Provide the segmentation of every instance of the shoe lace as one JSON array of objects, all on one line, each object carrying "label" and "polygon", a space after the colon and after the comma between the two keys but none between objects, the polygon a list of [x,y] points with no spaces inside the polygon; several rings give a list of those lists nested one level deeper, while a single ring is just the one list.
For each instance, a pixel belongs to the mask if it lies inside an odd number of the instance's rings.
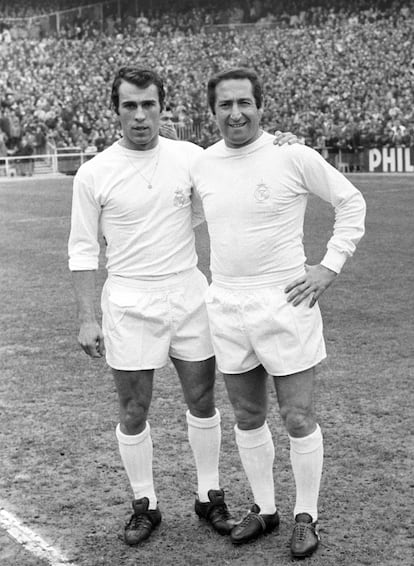
[{"label": "shoe lace", "polygon": [[295,529],[295,537],[297,541],[304,541],[306,537],[308,529],[310,528],[309,524],[300,522],[296,524]]},{"label": "shoe lace", "polygon": [[226,504],[225,503],[221,503],[214,506],[214,514],[218,515],[222,518],[226,520],[230,518],[231,516]]},{"label": "shoe lace", "polygon": [[128,528],[135,530],[137,529],[141,526],[147,525],[149,520],[147,516],[144,514],[138,514],[140,515],[133,514],[131,517],[127,527]]},{"label": "shoe lace", "polygon": [[244,517],[239,525],[241,527],[246,527],[251,521],[253,517],[252,513],[249,513]]}]

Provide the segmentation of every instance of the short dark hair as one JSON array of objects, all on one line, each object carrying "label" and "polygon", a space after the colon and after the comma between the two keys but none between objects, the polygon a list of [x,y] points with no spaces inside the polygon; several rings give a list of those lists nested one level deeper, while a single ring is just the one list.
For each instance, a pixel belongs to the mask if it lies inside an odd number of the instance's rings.
[{"label": "short dark hair", "polygon": [[256,72],[250,69],[239,67],[241,68],[234,68],[220,72],[209,79],[207,88],[208,104],[213,114],[215,114],[216,90],[217,85],[224,80],[239,79],[248,79],[252,85],[253,96],[254,96],[257,108],[261,108],[263,99],[263,89],[262,84]]},{"label": "short dark hair", "polygon": [[161,111],[163,109],[165,97],[165,91],[163,81],[159,75],[154,71],[149,69],[137,67],[130,67],[126,66],[119,69],[113,81],[111,95],[111,104],[116,113],[119,114],[119,90],[120,84],[124,81],[131,83],[140,88],[145,88],[153,84],[157,87],[160,107]]}]

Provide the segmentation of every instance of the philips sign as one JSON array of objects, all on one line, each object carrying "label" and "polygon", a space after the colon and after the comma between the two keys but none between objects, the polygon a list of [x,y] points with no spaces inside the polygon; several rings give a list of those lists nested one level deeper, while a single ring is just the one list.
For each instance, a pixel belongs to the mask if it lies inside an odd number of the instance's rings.
[{"label": "philips sign", "polygon": [[371,172],[396,173],[414,173],[414,148],[395,147],[386,147],[379,149],[371,149],[366,152],[368,155],[368,171]]}]

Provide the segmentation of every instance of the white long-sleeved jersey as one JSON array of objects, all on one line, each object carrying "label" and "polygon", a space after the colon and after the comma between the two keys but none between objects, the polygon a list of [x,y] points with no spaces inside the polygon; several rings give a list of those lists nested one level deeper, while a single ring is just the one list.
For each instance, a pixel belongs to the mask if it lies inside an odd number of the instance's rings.
[{"label": "white long-sleeved jersey", "polygon": [[365,202],[360,192],[346,178],[330,165],[313,149],[297,144],[274,147],[274,136],[264,132],[256,141],[244,147],[235,149],[228,148],[222,140],[206,150],[197,159],[192,169],[194,185],[202,200],[211,242],[211,268],[213,280],[240,285],[260,285],[270,283],[285,284],[303,273],[306,259],[303,244],[303,225],[308,196],[312,193],[332,204],[335,210],[335,218],[333,234],[328,243],[322,265],[338,273],[348,257],[352,255],[358,242],[364,233]]},{"label": "white long-sleeved jersey", "polygon": [[[196,198],[193,194],[190,176],[190,165],[203,149],[191,143],[161,138],[154,149],[146,151],[128,150],[117,142],[80,167],[74,179],[71,227],[68,247],[70,270],[97,270],[100,250],[98,234],[100,228],[106,243],[106,267],[109,274],[135,279],[145,279],[162,278],[194,267],[197,263],[193,229],[199,209],[195,204]],[[151,181],[152,188],[147,188]]]}]

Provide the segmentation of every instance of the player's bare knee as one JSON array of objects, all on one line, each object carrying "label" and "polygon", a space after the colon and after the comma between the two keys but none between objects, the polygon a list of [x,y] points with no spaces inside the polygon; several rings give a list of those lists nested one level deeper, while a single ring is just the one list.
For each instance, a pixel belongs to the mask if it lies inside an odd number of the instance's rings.
[{"label": "player's bare knee", "polygon": [[240,406],[234,409],[234,411],[238,428],[242,430],[253,430],[261,427],[265,423],[266,417],[266,412],[263,408],[258,406],[254,407],[247,407]]},{"label": "player's bare knee", "polygon": [[144,430],[146,423],[148,412],[148,407],[134,399],[131,399],[123,404],[121,407],[120,417],[121,423],[127,434],[138,434]]},{"label": "player's bare knee", "polygon": [[208,383],[193,388],[189,391],[184,392],[185,394],[186,402],[191,413],[198,418],[209,418],[215,414],[214,383]]},{"label": "player's bare knee", "polygon": [[304,437],[311,433],[315,428],[315,420],[311,411],[302,408],[292,407],[282,407],[280,413],[283,421],[287,430],[288,434],[294,437]]},{"label": "player's bare knee", "polygon": [[214,416],[215,412],[215,408],[214,397],[208,396],[193,399],[187,403],[189,409],[191,414],[196,417],[201,418],[208,418]]},{"label": "player's bare knee", "polygon": [[200,403],[198,404],[189,404],[188,407],[192,415],[198,418],[209,418],[215,415],[215,403]]}]

